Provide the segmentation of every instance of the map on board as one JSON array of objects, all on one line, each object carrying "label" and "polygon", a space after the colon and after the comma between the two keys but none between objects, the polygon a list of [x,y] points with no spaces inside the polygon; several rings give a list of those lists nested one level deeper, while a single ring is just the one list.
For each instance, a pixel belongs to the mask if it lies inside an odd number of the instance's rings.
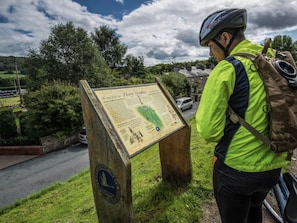
[{"label": "map on board", "polygon": [[95,89],[94,92],[106,112],[119,136],[130,156],[134,155],[144,149],[155,143],[161,139],[178,130],[185,125],[181,118],[165,96],[157,84],[151,84],[149,85],[141,85],[128,87]]}]

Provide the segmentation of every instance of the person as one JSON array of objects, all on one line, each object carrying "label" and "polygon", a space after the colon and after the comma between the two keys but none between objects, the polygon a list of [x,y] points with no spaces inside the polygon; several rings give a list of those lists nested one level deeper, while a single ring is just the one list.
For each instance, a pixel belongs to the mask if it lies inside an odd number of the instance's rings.
[{"label": "person", "polygon": [[[211,14],[203,21],[200,31],[200,45],[209,47],[210,55],[216,59],[218,63],[211,72],[204,87],[196,117],[197,130],[200,136],[209,142],[215,142],[213,172],[213,188],[222,223],[262,223],[262,204],[268,192],[277,183],[282,167],[287,166],[286,153],[275,153],[241,125],[232,123],[229,117],[228,109],[229,105],[233,110],[261,133],[268,136],[269,132],[268,114],[263,111],[266,105],[266,95],[263,82],[250,60],[242,57],[232,55],[239,52],[246,52],[254,54],[261,53],[263,47],[246,39],[244,34],[247,21],[247,13],[245,9],[232,8],[217,11]],[[272,57],[275,52],[269,48],[269,53]]]}]

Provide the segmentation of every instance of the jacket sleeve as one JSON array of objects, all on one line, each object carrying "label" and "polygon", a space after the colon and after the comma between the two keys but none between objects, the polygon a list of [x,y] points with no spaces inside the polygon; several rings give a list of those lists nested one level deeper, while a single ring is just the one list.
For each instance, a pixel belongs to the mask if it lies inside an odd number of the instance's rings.
[{"label": "jacket sleeve", "polygon": [[197,130],[200,135],[204,139],[209,142],[219,142],[223,135],[226,121],[226,113],[228,106],[228,101],[233,91],[236,77],[233,65],[223,59],[214,69],[210,74],[206,83],[204,87],[203,91],[196,116],[196,120]]}]

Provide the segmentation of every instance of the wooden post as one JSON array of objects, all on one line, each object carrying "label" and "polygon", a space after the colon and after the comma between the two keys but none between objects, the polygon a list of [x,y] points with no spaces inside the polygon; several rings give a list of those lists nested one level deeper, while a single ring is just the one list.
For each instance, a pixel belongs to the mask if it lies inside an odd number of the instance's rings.
[{"label": "wooden post", "polygon": [[162,180],[171,184],[180,186],[185,185],[191,182],[192,176],[192,167],[190,153],[190,139],[191,129],[188,125],[182,129],[171,135],[159,142],[159,149],[160,157],[162,172]]},{"label": "wooden post", "polygon": [[[185,127],[167,137],[159,142],[159,150],[162,172],[162,177],[163,181],[176,185],[184,185],[190,183],[192,179],[192,167],[190,151],[191,125],[184,117]],[[171,103],[175,105],[176,111],[179,115],[179,116],[183,117],[181,110],[177,107],[175,102],[170,95],[159,79],[156,79],[157,82],[164,94]]]},{"label": "wooden post", "polygon": [[128,155],[120,142],[118,141],[114,131],[101,107],[97,102],[90,87],[86,81],[80,81],[81,102],[82,104],[84,120],[87,132],[89,153],[90,165],[90,170],[94,197],[99,223],[112,223],[116,222],[129,223],[134,222],[132,203],[131,186],[131,165]]}]

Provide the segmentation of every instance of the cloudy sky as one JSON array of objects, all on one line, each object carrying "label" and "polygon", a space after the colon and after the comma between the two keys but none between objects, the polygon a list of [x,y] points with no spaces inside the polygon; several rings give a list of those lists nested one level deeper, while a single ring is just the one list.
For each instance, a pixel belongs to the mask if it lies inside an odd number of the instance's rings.
[{"label": "cloudy sky", "polygon": [[116,30],[120,37],[120,41],[128,47],[128,53],[137,56],[143,56],[145,65],[149,66],[155,64],[198,60],[208,58],[208,48],[199,46],[198,35],[202,21],[211,12],[228,7],[235,7],[246,8],[248,13],[248,25],[245,37],[255,42],[261,43],[267,37],[273,37],[277,35],[290,35],[295,42],[297,38],[297,0],[224,0],[141,0],[41,0],[0,0],[0,56],[27,56],[29,48],[38,49],[41,40],[47,39],[54,25],[71,21],[77,26],[82,27],[90,33],[102,25],[106,25]]}]

